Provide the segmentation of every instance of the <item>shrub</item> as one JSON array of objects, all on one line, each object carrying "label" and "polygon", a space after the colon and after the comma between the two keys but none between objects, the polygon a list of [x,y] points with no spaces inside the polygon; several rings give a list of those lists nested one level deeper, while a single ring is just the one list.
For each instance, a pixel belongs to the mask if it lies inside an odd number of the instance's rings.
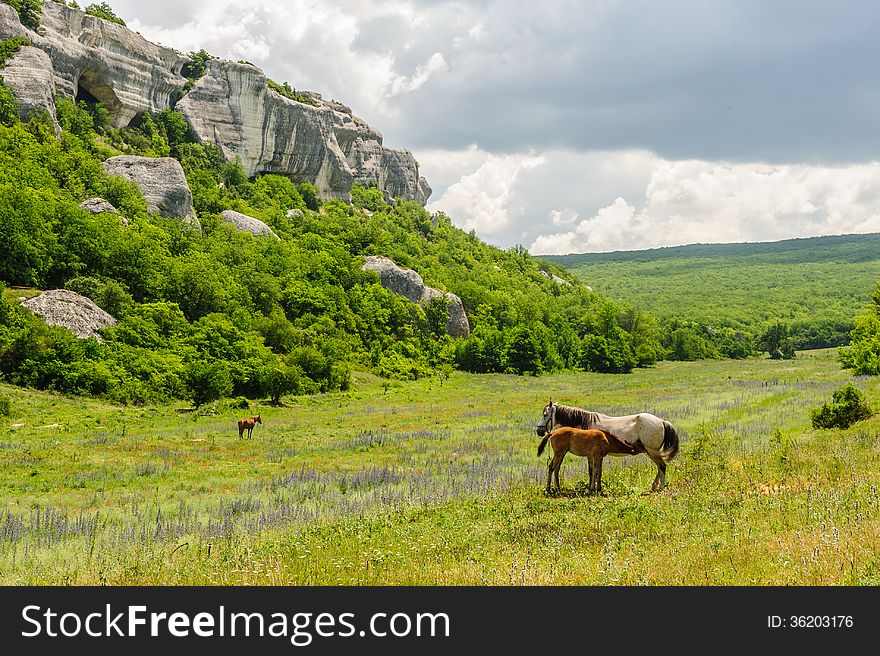
[{"label": "shrub", "polygon": [[93,4],[86,6],[85,11],[86,14],[100,18],[123,26],[127,26],[123,19],[116,15],[111,6],[106,2],[102,2],[99,4]]},{"label": "shrub", "polygon": [[191,80],[196,80],[200,78],[205,74],[208,62],[215,58],[203,49],[197,52],[190,52],[188,56],[190,61],[184,65],[181,72],[183,76]]},{"label": "shrub", "polygon": [[622,333],[617,340],[607,338],[601,335],[588,335],[584,338],[581,349],[581,366],[587,371],[602,373],[630,373],[636,365],[636,360],[628,341]]},{"label": "shrub", "polygon": [[23,37],[11,37],[0,42],[0,66],[6,63],[7,59],[15,54],[24,46],[30,46],[31,42],[27,39]]},{"label": "shrub", "polygon": [[11,412],[11,402],[9,398],[3,395],[0,395],[0,416],[6,417],[10,416]]},{"label": "shrub", "polygon": [[286,81],[280,84],[270,79],[267,80],[268,87],[280,95],[292,100],[305,104],[316,106],[318,105],[316,101],[310,97],[297,91],[289,85]]},{"label": "shrub", "polygon": [[851,346],[839,348],[839,360],[844,368],[851,369],[856,375],[880,375],[880,284],[872,294],[872,299],[865,313],[856,317],[851,335]]},{"label": "shrub", "polygon": [[365,187],[357,183],[352,185],[350,192],[352,203],[355,207],[366,209],[373,212],[388,210],[388,205],[384,199],[382,190],[373,185]]},{"label": "shrub", "polygon": [[854,423],[870,417],[873,413],[862,392],[851,383],[848,383],[834,391],[831,404],[826,403],[820,407],[812,409],[810,414],[813,427],[821,429],[839,428],[843,429],[847,428]]},{"label": "shrub", "polygon": [[42,3],[38,0],[2,0],[7,4],[14,8],[18,12],[21,24],[35,31],[41,24],[41,16],[43,12]]},{"label": "shrub", "polygon": [[207,363],[195,362],[188,367],[186,377],[187,387],[194,404],[198,407],[226,396],[232,392],[233,386],[228,366],[223,362]]},{"label": "shrub", "polygon": [[321,203],[320,194],[317,188],[312,183],[306,182],[302,182],[296,187],[308,210],[316,211],[320,209]]}]

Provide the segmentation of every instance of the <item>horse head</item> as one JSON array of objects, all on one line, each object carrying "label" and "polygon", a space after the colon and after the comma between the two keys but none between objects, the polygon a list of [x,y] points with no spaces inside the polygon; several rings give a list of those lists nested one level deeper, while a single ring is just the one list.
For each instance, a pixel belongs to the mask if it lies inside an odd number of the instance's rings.
[{"label": "horse head", "polygon": [[254,417],[254,421],[257,423],[262,424],[261,417],[261,415],[257,415]]},{"label": "horse head", "polygon": [[536,428],[536,432],[539,437],[543,437],[548,432],[552,430],[555,419],[555,406],[551,398],[548,404],[544,406],[542,413],[542,417]]}]

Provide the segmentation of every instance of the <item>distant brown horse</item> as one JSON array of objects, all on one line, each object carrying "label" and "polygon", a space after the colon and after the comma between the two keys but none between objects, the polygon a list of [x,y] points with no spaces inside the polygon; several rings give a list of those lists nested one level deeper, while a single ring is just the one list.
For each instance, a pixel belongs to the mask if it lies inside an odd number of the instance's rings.
[{"label": "distant brown horse", "polygon": [[544,436],[536,452],[540,457],[549,439],[554,454],[548,467],[547,492],[551,492],[551,476],[555,477],[556,489],[560,491],[559,472],[565,456],[568,452],[590,458],[589,476],[589,494],[602,494],[602,465],[604,457],[610,453],[633,455],[639,452],[636,448],[630,446],[601,430],[591,429],[580,429],[569,427],[559,427]]},{"label": "distant brown horse", "polygon": [[262,424],[261,415],[257,415],[246,418],[243,418],[238,421],[239,437],[241,439],[245,430],[248,432],[248,439],[252,439],[252,433],[256,423]]}]

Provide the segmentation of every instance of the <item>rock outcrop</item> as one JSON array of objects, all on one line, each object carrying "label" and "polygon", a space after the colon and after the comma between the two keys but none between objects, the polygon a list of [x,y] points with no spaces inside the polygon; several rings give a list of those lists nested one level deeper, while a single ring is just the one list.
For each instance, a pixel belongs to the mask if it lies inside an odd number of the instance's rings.
[{"label": "rock outcrop", "polygon": [[318,93],[305,93],[311,104],[290,99],[269,88],[266,75],[254,65],[212,59],[205,74],[176,106],[202,142],[216,144],[228,159],[239,158],[246,173],[269,172],[286,175],[295,182],[308,181],[314,183],[323,196],[346,200],[352,183],[376,183],[389,199],[399,197],[425,203],[431,192],[428,182],[418,174],[418,163],[409,151],[389,149],[383,146],[381,133],[353,114],[351,108],[334,101],[327,101]]},{"label": "rock outcrop", "polygon": [[116,156],[108,159],[103,163],[107,173],[120,176],[136,183],[141,190],[147,202],[149,212],[156,212],[165,217],[180,218],[200,230],[200,224],[193,208],[193,198],[181,165],[178,161],[171,157],[156,158],[133,156]]},{"label": "rock outcrop", "polygon": [[23,307],[42,318],[47,324],[65,327],[78,337],[84,339],[94,337],[100,341],[97,331],[118,323],[114,317],[100,308],[88,298],[65,289],[57,289],[46,291],[22,303]]},{"label": "rock outcrop", "polygon": [[237,230],[251,233],[256,236],[270,236],[276,239],[280,239],[276,233],[266,224],[260,220],[233,210],[225,210],[220,213],[223,220],[232,224]]},{"label": "rock outcrop", "polygon": [[52,65],[50,69],[56,91],[72,97],[92,97],[102,102],[110,113],[114,127],[126,126],[137,116],[145,111],[156,112],[173,105],[173,100],[186,84],[186,80],[180,73],[188,58],[173,50],[150,42],[124,26],[89,15],[78,9],[54,2],[44,2],[40,28],[35,31],[23,27],[14,8],[0,3],[0,37],[24,36],[35,46],[49,55]]},{"label": "rock outcrop", "polygon": [[460,298],[456,294],[447,293],[425,285],[420,275],[412,270],[399,267],[390,259],[382,256],[368,256],[362,269],[376,272],[380,279],[381,285],[396,295],[406,298],[413,303],[424,305],[436,298],[446,298],[449,314],[447,325],[447,332],[454,337],[468,338],[470,334],[470,326]]},{"label": "rock outcrop", "polygon": [[543,270],[540,270],[540,273],[545,277],[550,279],[558,285],[567,286],[571,287],[571,283],[560,277],[555,274],[549,273]]},{"label": "rock outcrop", "polygon": [[105,213],[109,213],[117,215],[124,226],[129,226],[129,222],[125,217],[121,216],[116,208],[110,202],[98,197],[88,199],[80,203],[79,206],[91,214],[95,215]]},{"label": "rock outcrop", "polygon": [[333,111],[334,134],[352,172],[354,181],[366,185],[374,183],[382,190],[386,201],[390,201],[398,197],[415,200],[424,206],[432,192],[427,180],[419,175],[418,164],[410,152],[406,150],[395,150],[384,147],[381,133],[353,114],[352,110],[347,106],[334,101],[326,101],[318,94],[312,94],[315,99]]},{"label": "rock outcrop", "polygon": [[182,112],[200,142],[216,144],[227,159],[239,158],[247,174],[270,173],[285,175],[295,182],[309,181],[325,196],[347,200],[352,182],[376,183],[389,199],[399,197],[425,204],[432,190],[425,179],[419,176],[418,163],[409,151],[385,148],[381,133],[353,114],[350,108],[313,92],[301,92],[311,100],[307,103],[289,99],[269,88],[266,75],[253,65],[216,59],[209,61],[206,72],[189,91],[182,72],[190,58],[174,50],[148,41],[125,27],[56,2],[44,2],[41,27],[34,31],[22,26],[14,8],[0,2],[0,39],[19,35],[29,39],[35,48],[49,56],[36,68],[36,54],[27,48],[17,68],[35,72],[30,78],[13,70],[14,90],[35,107],[50,108],[55,93],[101,102],[108,109],[114,127],[127,126],[145,113],[174,108]]},{"label": "rock outcrop", "polygon": [[19,106],[19,115],[22,121],[28,121],[34,115],[41,112],[46,112],[55,126],[56,130],[60,129],[55,116],[55,98],[54,69],[49,55],[38,48],[24,45],[15,55],[8,59],[0,74],[5,84],[11,88]]}]

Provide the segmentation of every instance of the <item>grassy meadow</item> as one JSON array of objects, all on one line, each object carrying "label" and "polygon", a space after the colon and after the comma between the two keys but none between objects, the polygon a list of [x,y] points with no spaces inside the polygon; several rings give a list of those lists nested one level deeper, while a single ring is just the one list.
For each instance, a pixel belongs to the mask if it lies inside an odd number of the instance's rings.
[{"label": "grassy meadow", "polygon": [[[12,400],[12,415],[0,419],[0,584],[218,585],[347,584],[711,584],[880,584],[880,416],[841,431],[812,431],[808,409],[830,399],[832,390],[850,378],[838,366],[833,349],[800,353],[794,361],[749,360],[663,363],[625,375],[576,373],[539,377],[453,373],[450,379],[386,385],[368,374],[357,374],[350,392],[287,398],[284,407],[255,406],[243,411],[223,404],[196,414],[178,406],[126,407],[4,386],[0,392]],[[534,425],[547,398],[615,415],[646,410],[673,421],[682,436],[682,450],[668,468],[668,491],[645,496],[657,469],[645,456],[609,459],[604,472],[605,497],[585,495],[586,460],[569,455],[562,469],[563,494],[545,494],[546,456],[537,458]],[[235,420],[259,412],[264,419],[251,440],[239,440]],[[880,395],[877,379],[855,379],[873,401]]]}]

